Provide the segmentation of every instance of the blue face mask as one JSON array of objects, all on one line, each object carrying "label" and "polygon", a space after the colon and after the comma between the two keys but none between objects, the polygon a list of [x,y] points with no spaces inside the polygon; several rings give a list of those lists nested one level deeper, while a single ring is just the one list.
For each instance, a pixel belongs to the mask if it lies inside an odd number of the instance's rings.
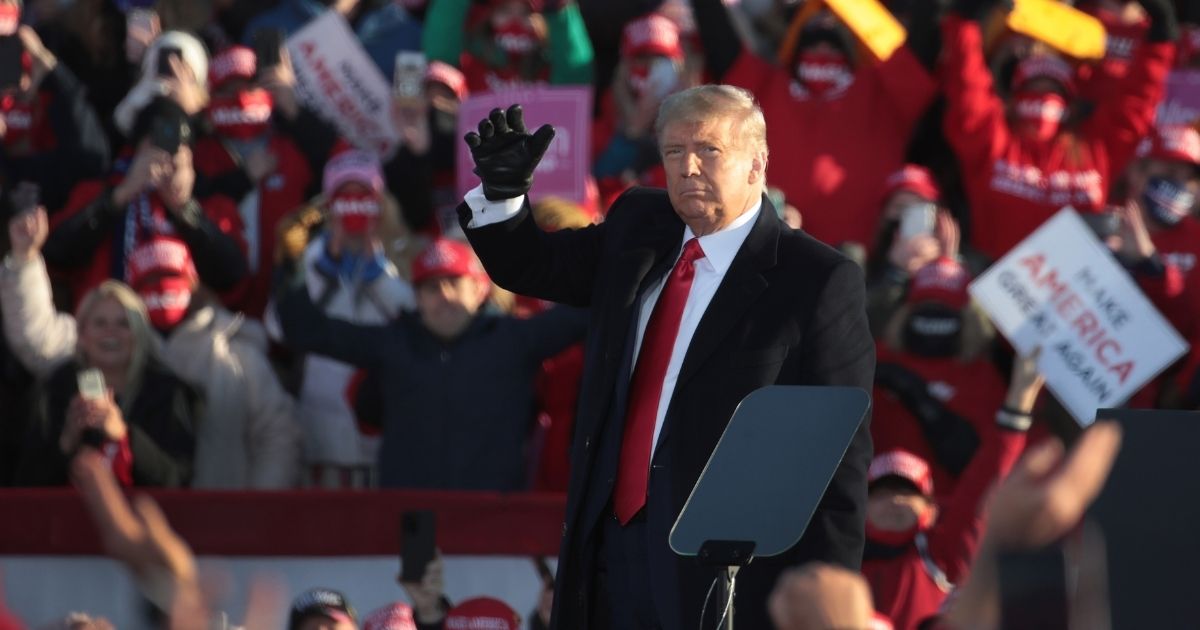
[{"label": "blue face mask", "polygon": [[1195,201],[1195,195],[1189,191],[1183,184],[1161,177],[1154,177],[1149,179],[1142,195],[1142,201],[1151,217],[1158,223],[1165,227],[1174,227],[1190,213]]}]

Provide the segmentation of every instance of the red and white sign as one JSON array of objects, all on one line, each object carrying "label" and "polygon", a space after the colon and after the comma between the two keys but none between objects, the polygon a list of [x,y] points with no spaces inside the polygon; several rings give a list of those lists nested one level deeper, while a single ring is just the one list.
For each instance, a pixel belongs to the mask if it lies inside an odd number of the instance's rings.
[{"label": "red and white sign", "polygon": [[1117,407],[1187,350],[1188,344],[1160,314],[1115,259],[1072,208],[1064,208],[968,286],[970,292],[1020,354],[1026,354],[1041,345],[1039,369],[1046,377],[1046,385],[1083,426],[1092,423],[1097,409]]},{"label": "red and white sign", "polygon": [[381,156],[389,156],[399,144],[399,135],[391,120],[391,86],[363,49],[343,17],[337,11],[326,11],[288,39],[287,45],[297,78],[297,89],[307,104],[337,127],[341,135],[361,149],[374,152]]}]

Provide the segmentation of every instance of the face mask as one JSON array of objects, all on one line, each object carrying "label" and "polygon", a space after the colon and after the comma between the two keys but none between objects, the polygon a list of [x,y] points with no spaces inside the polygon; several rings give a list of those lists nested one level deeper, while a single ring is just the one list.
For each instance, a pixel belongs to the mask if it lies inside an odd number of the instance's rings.
[{"label": "face mask", "polygon": [[504,22],[493,25],[494,37],[497,46],[502,50],[511,55],[527,55],[536,50],[539,44],[536,34],[526,21],[521,18],[511,18]]},{"label": "face mask", "polygon": [[1062,120],[1066,117],[1067,103],[1064,97],[1055,93],[1034,94],[1018,93],[1014,101],[1015,113],[1021,131],[1026,135],[1040,141],[1045,141],[1054,137],[1058,133]]},{"label": "face mask", "polygon": [[217,134],[227,138],[244,140],[258,137],[266,133],[273,108],[273,99],[270,93],[263,89],[257,88],[238,92],[232,95],[213,97],[209,108],[209,117]]},{"label": "face mask", "polygon": [[807,91],[815,96],[819,97],[836,90],[843,89],[851,84],[853,80],[853,74],[845,56],[839,53],[821,52],[801,52],[798,57],[795,70],[797,79]]},{"label": "face mask", "polygon": [[34,111],[32,103],[12,95],[8,95],[0,99],[0,116],[6,127],[6,134],[4,138],[4,145],[13,146],[25,141],[31,135],[34,124]]},{"label": "face mask", "polygon": [[329,205],[329,209],[332,215],[338,219],[344,231],[348,234],[361,235],[368,231],[380,215],[381,208],[378,197],[371,193],[357,193],[355,194],[339,194],[332,199]]},{"label": "face mask", "polygon": [[1154,177],[1149,179],[1142,195],[1142,200],[1151,217],[1158,223],[1165,227],[1174,227],[1190,213],[1195,201],[1195,196],[1184,185],[1162,177]]},{"label": "face mask", "polygon": [[149,318],[153,326],[160,331],[169,331],[174,329],[186,316],[192,294],[192,282],[183,276],[166,276],[139,288],[138,292],[146,306]]},{"label": "face mask", "polygon": [[958,354],[961,346],[962,314],[950,308],[941,306],[924,306],[913,311],[905,324],[903,335],[904,346],[907,351],[920,356],[934,358],[954,357]]},{"label": "face mask", "polygon": [[656,57],[649,64],[641,63],[632,64],[630,68],[630,88],[635,98],[651,92],[656,98],[663,98],[675,89],[679,81],[678,71],[675,62],[667,57]]}]

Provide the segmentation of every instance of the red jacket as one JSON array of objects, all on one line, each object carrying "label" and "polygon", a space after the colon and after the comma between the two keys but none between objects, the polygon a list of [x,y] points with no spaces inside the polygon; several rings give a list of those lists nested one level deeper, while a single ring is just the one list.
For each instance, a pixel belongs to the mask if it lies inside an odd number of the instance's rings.
[{"label": "red jacket", "polygon": [[753,92],[764,110],[770,154],[767,182],[781,189],[789,202],[802,212],[804,231],[831,245],[853,240],[867,245],[873,242],[881,213],[885,179],[904,165],[906,149],[915,126],[937,92],[934,80],[906,47],[899,48],[886,62],[858,67],[854,81],[842,95],[819,100],[793,90],[793,79],[788,70],[771,64],[744,49],[723,80]]},{"label": "red jacket", "polygon": [[1051,141],[1039,142],[1020,137],[1009,128],[1004,104],[993,89],[993,81],[984,59],[981,32],[978,23],[952,15],[943,20],[943,47],[941,76],[948,104],[943,124],[947,138],[958,157],[972,214],[972,243],[986,255],[998,259],[1066,204],[1082,212],[1101,210],[1113,177],[1123,171],[1143,137],[1151,130],[1157,104],[1161,100],[1175,45],[1168,43],[1145,43],[1140,46],[1119,92],[1102,99],[1090,117],[1073,133],[1060,133]]},{"label": "red jacket", "polygon": [[[932,395],[939,400],[950,410],[966,419],[981,437],[988,431],[993,430],[995,413],[1004,402],[1007,387],[1001,375],[990,361],[983,357],[967,364],[955,359],[928,358],[895,351],[882,342],[878,346],[877,363],[895,362],[907,368],[925,380]],[[956,477],[938,462],[915,417],[892,392],[876,386],[872,397],[873,405],[871,432],[877,454],[900,448],[919,456],[929,463],[933,476],[935,494],[940,497],[950,496],[956,485]]]},{"label": "red jacket", "polygon": [[[914,630],[920,622],[936,613],[948,593],[947,585],[933,576],[941,576],[950,583],[960,583],[966,576],[983,532],[984,519],[981,502],[993,483],[1007,475],[1026,445],[1026,433],[1001,429],[993,425],[981,434],[981,447],[964,472],[952,496],[941,504],[941,514],[932,528],[917,535],[917,539],[907,545],[900,554],[892,557],[871,557],[870,544],[861,571],[870,584],[876,610],[888,616],[893,622],[896,630]],[[918,547],[924,542],[924,552]]]},{"label": "red jacket", "polygon": [[[223,295],[223,300],[230,309],[243,311],[251,317],[262,318],[269,297],[275,245],[275,229],[278,221],[306,202],[306,192],[312,180],[312,174],[308,162],[292,140],[284,136],[272,135],[268,148],[278,160],[275,172],[263,178],[257,186],[258,202],[255,207],[236,207],[241,225],[240,238],[246,243],[249,267],[249,273],[244,281],[234,290]],[[223,144],[214,136],[206,136],[198,141],[194,148],[194,167],[209,178],[215,178],[239,167]]]}]

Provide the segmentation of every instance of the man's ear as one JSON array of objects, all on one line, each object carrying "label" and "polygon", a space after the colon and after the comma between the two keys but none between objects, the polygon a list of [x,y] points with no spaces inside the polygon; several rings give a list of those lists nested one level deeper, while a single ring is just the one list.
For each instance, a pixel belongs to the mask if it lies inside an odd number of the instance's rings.
[{"label": "man's ear", "polygon": [[765,174],[767,163],[767,153],[762,151],[753,153],[751,169],[749,175],[749,183],[759,183],[765,181]]}]

